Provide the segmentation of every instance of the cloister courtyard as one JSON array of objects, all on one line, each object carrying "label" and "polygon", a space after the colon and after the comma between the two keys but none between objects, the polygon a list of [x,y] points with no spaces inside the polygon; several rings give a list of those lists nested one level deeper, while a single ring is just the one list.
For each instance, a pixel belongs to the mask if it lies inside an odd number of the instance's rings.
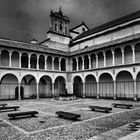
[{"label": "cloister courtyard", "polygon": [[[6,103],[10,106],[17,105],[21,107],[15,112],[26,111],[30,111],[34,110],[40,112],[34,117],[25,117],[17,119],[9,119],[7,114],[16,111],[9,111],[11,110],[4,111],[0,111],[0,139],[3,140],[96,140],[94,139],[103,140],[103,139],[110,140],[115,140],[123,138],[128,136],[132,134],[139,129],[140,123],[140,102],[138,101],[111,100],[101,99],[90,99],[86,98],[84,99],[80,98],[75,100],[63,101],[48,98],[46,99],[41,99],[14,101],[1,101],[0,103]],[[78,120],[70,120],[58,117],[55,113],[57,111],[63,111],[75,113],[82,115]],[[98,112],[92,111],[88,107],[92,105],[102,106],[111,107],[112,107],[112,112],[108,113]],[[111,103],[128,103],[133,105],[133,109],[118,108],[114,108]]]}]

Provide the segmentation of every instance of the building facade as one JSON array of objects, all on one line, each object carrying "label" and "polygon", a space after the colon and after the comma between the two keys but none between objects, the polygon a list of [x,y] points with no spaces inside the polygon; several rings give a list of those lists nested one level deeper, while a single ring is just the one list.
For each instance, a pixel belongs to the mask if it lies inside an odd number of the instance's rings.
[{"label": "building facade", "polygon": [[65,94],[65,90],[67,89],[68,94],[74,94],[78,97],[95,98],[127,99],[136,100],[140,100],[140,11],[131,14],[92,29],[89,29],[84,22],[70,30],[69,27],[70,19],[64,15],[60,8],[58,12],[51,11],[50,16],[50,28],[47,33],[47,39],[39,43],[35,39],[28,43],[4,39],[0,39],[0,100],[8,100],[17,99],[15,100],[29,99],[49,98],[56,97],[60,94]]}]

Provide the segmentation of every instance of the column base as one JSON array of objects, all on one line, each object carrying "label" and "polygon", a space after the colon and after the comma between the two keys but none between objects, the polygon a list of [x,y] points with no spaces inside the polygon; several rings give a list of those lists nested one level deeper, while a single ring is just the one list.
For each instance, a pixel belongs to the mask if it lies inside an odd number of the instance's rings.
[{"label": "column base", "polygon": [[98,100],[100,98],[98,94],[97,97]]},{"label": "column base", "polygon": [[137,101],[137,97],[134,97],[134,101]]},{"label": "column base", "polygon": [[115,95],[113,98],[115,101],[117,99]]}]

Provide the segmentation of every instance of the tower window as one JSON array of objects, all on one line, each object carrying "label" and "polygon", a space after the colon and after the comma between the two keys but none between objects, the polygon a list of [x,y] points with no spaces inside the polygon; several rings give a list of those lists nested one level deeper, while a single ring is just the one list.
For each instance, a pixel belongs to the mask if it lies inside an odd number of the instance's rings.
[{"label": "tower window", "polygon": [[82,28],[83,33],[85,30],[85,28]]},{"label": "tower window", "polygon": [[57,24],[55,24],[55,31],[57,31]]},{"label": "tower window", "polygon": [[62,21],[60,21],[60,30],[61,32],[63,28],[62,24]]}]

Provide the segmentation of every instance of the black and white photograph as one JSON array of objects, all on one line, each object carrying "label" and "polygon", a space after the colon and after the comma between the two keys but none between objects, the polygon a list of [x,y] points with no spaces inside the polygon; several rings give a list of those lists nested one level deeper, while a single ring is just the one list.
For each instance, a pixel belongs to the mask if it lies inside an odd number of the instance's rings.
[{"label": "black and white photograph", "polygon": [[0,140],[140,140],[140,0],[0,0]]}]

